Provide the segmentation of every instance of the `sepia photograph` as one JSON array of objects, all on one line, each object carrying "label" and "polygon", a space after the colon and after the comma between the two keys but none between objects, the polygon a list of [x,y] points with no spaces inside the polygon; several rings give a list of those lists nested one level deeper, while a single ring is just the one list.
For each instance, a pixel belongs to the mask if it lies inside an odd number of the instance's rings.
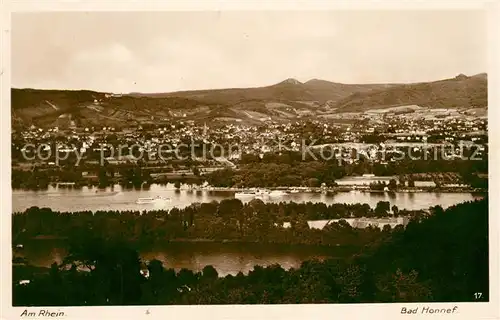
[{"label": "sepia photograph", "polygon": [[18,318],[66,318],[64,307],[144,306],[140,314],[149,315],[155,306],[246,305],[335,305],[394,304],[393,315],[460,315],[461,303],[485,304],[492,300],[490,256],[488,94],[488,11],[482,8],[462,10],[330,10],[66,11],[12,12],[10,16],[10,54],[9,105],[2,105],[2,117],[11,117],[4,152],[9,152],[10,186],[2,199],[10,199],[10,242],[2,248],[11,252],[9,289]]}]

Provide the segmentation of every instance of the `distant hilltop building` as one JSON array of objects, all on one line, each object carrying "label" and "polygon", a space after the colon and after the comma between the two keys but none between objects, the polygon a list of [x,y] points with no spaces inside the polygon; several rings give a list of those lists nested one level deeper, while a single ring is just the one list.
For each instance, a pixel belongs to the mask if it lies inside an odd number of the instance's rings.
[{"label": "distant hilltop building", "polygon": [[302,83],[299,81],[293,78],[289,78],[285,80],[280,83],[285,84],[301,85]]}]

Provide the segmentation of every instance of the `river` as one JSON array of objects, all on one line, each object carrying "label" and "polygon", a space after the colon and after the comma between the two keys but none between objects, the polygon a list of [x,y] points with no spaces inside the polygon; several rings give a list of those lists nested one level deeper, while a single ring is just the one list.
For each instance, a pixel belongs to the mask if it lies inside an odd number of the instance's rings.
[{"label": "river", "polygon": [[[207,242],[184,242],[180,243],[168,243],[150,248],[139,249],[141,258],[145,261],[156,259],[161,261],[165,268],[172,268],[178,271],[184,267],[195,272],[200,271],[207,265],[212,265],[218,272],[220,277],[230,274],[235,275],[239,272],[246,274],[253,269],[255,265],[266,266],[278,264],[285,269],[300,267],[303,261],[315,259],[322,260],[328,258],[344,258],[353,254],[353,248],[345,248],[339,247],[333,248],[318,246],[270,244],[250,244]],[[48,267],[54,262],[61,263],[67,254],[67,248],[61,240],[32,240],[24,243],[24,247],[15,255],[24,256],[33,266]]]},{"label": "river", "polygon": [[[234,191],[185,190],[176,190],[172,184],[167,185],[151,185],[148,189],[136,190],[125,190],[118,186],[110,187],[104,192],[96,192],[97,189],[85,187],[81,189],[50,187],[45,191],[14,190],[12,194],[12,212],[21,212],[33,206],[48,207],[56,211],[64,212],[108,210],[116,210],[120,211],[129,210],[139,211],[161,209],[182,208],[196,202],[202,203],[234,198]],[[439,205],[445,208],[458,203],[473,200],[484,196],[468,193],[390,193],[350,192],[339,192],[331,194],[309,193],[303,192],[262,199],[266,202],[322,202],[326,204],[341,203],[366,203],[373,207],[380,201],[388,201],[399,208],[412,210],[425,209],[435,205]],[[171,198],[168,202],[163,201],[147,204],[136,204],[137,198],[152,197],[157,196]],[[252,200],[247,198],[244,202]]]},{"label": "river", "polygon": [[[165,267],[178,270],[182,268],[199,271],[206,265],[213,265],[218,271],[220,276],[241,272],[247,273],[256,265],[280,264],[285,269],[299,267],[303,261],[313,259],[323,259],[329,257],[344,257],[349,254],[346,248],[328,248],[313,246],[299,246],[256,244],[216,243],[167,243],[159,247],[140,250],[141,257],[146,260],[157,259],[163,262]],[[141,190],[123,190],[118,185],[101,193],[92,188],[72,189],[51,187],[45,191],[14,190],[12,197],[12,212],[21,212],[33,206],[48,207],[54,210],[64,212],[107,210],[141,210],[168,209],[175,207],[182,208],[196,202],[208,202],[234,198],[234,191],[213,191],[203,190],[197,191],[182,189],[177,191],[173,185],[153,185],[149,188]],[[444,208],[461,202],[473,200],[484,196],[467,193],[395,193],[340,192],[332,194],[310,193],[298,193],[288,194],[278,197],[263,199],[267,202],[322,202],[326,204],[339,203],[366,203],[373,207],[380,201],[388,201],[402,209],[423,209],[435,205],[440,205]],[[26,242],[21,253],[34,265],[47,267],[54,262],[61,262],[67,253],[65,247],[59,243],[52,243],[50,239]],[[135,204],[138,198],[156,196],[169,197],[171,201],[152,204]]]}]

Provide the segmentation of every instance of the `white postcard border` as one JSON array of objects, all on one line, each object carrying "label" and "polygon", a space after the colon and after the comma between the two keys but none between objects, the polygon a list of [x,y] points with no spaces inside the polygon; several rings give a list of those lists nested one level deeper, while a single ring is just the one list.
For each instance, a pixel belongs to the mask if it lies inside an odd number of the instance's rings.
[{"label": "white postcard border", "polygon": [[[489,136],[497,138],[500,134],[500,126],[496,126],[496,121],[500,121],[500,105],[499,40],[500,2],[464,1],[421,1],[417,2],[397,1],[216,1],[209,0],[189,1],[125,1],[19,0],[1,2],[0,10],[1,18],[1,64],[0,75],[1,101],[0,134],[2,146],[0,157],[2,168],[0,175],[2,200],[1,229],[1,270],[2,274],[1,319],[18,319],[24,310],[31,312],[47,309],[53,312],[62,311],[65,319],[105,319],[112,318],[149,319],[156,318],[170,319],[174,318],[185,319],[194,318],[207,319],[320,319],[347,318],[351,319],[394,318],[402,316],[400,312],[402,307],[411,307],[451,308],[458,305],[458,312],[454,314],[445,314],[439,316],[457,319],[499,319],[498,272],[498,240],[499,220],[497,214],[500,207],[499,180],[500,141],[490,138],[490,197],[489,201],[490,209],[489,237],[490,241],[490,303],[414,303],[374,304],[296,305],[173,306],[59,307],[12,307],[12,267],[11,229],[10,140],[10,12],[33,11],[140,11],[172,10],[177,11],[226,10],[327,10],[350,9],[362,10],[405,9],[409,10],[424,9],[436,10],[441,9],[474,9],[487,8],[489,17],[488,38],[489,47],[488,91],[489,109]],[[405,315],[414,319],[437,315]]]}]

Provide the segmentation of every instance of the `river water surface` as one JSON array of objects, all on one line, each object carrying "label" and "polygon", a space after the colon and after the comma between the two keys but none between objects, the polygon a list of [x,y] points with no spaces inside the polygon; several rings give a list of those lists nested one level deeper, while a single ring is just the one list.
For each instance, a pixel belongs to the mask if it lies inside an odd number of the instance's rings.
[{"label": "river water surface", "polygon": [[[200,271],[207,265],[212,265],[218,272],[221,277],[230,274],[235,275],[239,272],[246,274],[253,269],[255,265],[266,266],[278,264],[285,269],[300,267],[303,261],[315,259],[320,260],[328,258],[344,258],[354,253],[353,248],[330,247],[299,245],[231,243],[209,242],[183,242],[179,243],[167,243],[149,248],[139,249],[141,258],[146,261],[156,259],[161,261],[165,268],[172,268],[178,271],[184,267],[195,272]],[[32,240],[24,244],[23,249],[19,250],[18,255],[26,258],[33,266],[49,267],[54,262],[61,263],[67,254],[67,248],[62,240]]]},{"label": "river water surface", "polygon": [[[313,259],[322,259],[330,257],[346,257],[347,248],[328,248],[313,246],[299,246],[255,244],[217,243],[166,243],[160,247],[140,249],[141,257],[146,260],[157,259],[163,262],[165,267],[178,270],[182,268],[199,271],[206,265],[213,265],[221,276],[241,272],[246,273],[256,265],[280,264],[285,269],[299,267],[303,261]],[[79,189],[50,188],[46,191],[34,191],[14,190],[12,197],[12,212],[21,212],[33,206],[48,207],[54,210],[64,212],[107,210],[140,210],[169,209],[175,207],[182,208],[196,202],[208,202],[234,198],[234,191],[176,190],[173,185],[153,185],[149,188],[141,190],[123,190],[118,186],[96,193],[96,189],[85,188]],[[474,200],[483,196],[466,193],[396,193],[341,192],[332,194],[310,193],[296,193],[264,199],[265,202],[321,202],[326,204],[339,203],[366,203],[373,207],[380,201],[388,201],[402,209],[425,209],[435,205],[440,205],[444,208],[461,202]],[[47,267],[54,262],[61,262],[67,253],[64,245],[50,240],[37,240],[26,243],[20,253],[34,265]],[[160,196],[170,198],[171,202],[163,202],[151,204],[135,204],[138,198]]]},{"label": "river water surface", "polygon": [[[96,192],[97,189],[89,188],[76,189],[58,188],[51,187],[45,191],[14,190],[12,197],[12,212],[21,212],[33,206],[48,207],[56,211],[65,212],[107,210],[140,210],[170,209],[174,207],[181,208],[197,202],[201,203],[234,198],[234,191],[184,190],[176,190],[173,185],[151,185],[149,189],[135,190],[124,190],[118,185],[101,192]],[[373,207],[380,201],[387,201],[401,209],[408,209],[412,210],[425,209],[438,204],[444,208],[461,202],[474,200],[483,196],[469,193],[373,193],[356,191],[358,192],[339,192],[331,194],[313,193],[296,193],[262,199],[266,202],[311,202],[316,203],[321,202],[326,204],[341,203],[353,204],[358,203],[366,203]],[[168,197],[171,201],[161,201],[149,204],[136,204],[137,198],[152,197],[156,196]],[[243,203],[252,199],[244,199]]]}]

